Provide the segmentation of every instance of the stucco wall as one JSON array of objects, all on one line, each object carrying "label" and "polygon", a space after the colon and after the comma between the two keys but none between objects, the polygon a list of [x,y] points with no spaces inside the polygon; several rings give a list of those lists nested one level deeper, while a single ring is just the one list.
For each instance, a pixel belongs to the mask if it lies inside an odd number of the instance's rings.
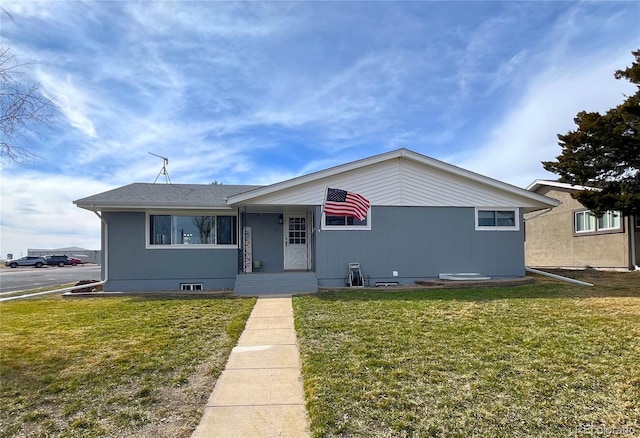
[{"label": "stucco wall", "polygon": [[[560,205],[547,212],[534,212],[525,215],[526,227],[525,240],[525,262],[527,266],[540,267],[566,267],[581,268],[585,267],[625,269],[629,266],[629,251],[628,234],[624,232],[618,232],[603,234],[588,234],[574,236],[574,211],[585,209],[580,203],[572,198],[569,190],[550,187],[539,188],[538,193],[560,200]],[[627,228],[626,219],[623,230]]]},{"label": "stucco wall", "polygon": [[[413,284],[416,279],[437,278],[440,273],[476,272],[494,277],[516,277],[524,275],[524,254],[522,225],[519,231],[475,231],[475,208],[458,207],[389,207],[373,206],[371,214],[371,231],[322,230],[316,233],[316,271],[320,286],[343,286],[348,272],[348,263],[359,262],[364,275],[369,277],[372,284],[376,281],[397,281],[401,284]],[[319,207],[316,213],[316,221],[321,217]],[[392,275],[394,270],[398,272],[398,278]]]}]

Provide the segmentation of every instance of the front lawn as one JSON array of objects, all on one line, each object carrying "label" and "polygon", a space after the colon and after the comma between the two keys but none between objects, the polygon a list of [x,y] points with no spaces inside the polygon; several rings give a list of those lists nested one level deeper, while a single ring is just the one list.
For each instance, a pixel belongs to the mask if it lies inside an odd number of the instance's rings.
[{"label": "front lawn", "polygon": [[498,289],[396,291],[374,290],[327,292],[294,298],[294,305],[307,403],[313,436],[421,437],[434,436],[458,436],[563,437],[596,431],[640,434],[640,273],[626,273],[626,280],[617,284],[605,275],[601,284],[591,288],[544,280],[533,285]]},{"label": "front lawn", "polygon": [[117,437],[188,437],[199,422],[204,406],[217,378],[224,368],[228,356],[243,329],[255,300],[202,297],[132,297],[64,299],[57,295],[0,303],[0,436]]}]

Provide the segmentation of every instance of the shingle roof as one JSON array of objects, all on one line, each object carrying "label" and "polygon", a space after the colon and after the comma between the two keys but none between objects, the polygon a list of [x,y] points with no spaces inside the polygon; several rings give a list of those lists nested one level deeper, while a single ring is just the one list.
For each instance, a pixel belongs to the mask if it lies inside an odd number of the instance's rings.
[{"label": "shingle roof", "polygon": [[227,185],[205,184],[166,184],[135,183],[73,201],[79,207],[94,210],[143,207],[148,208],[200,208],[227,207],[226,198],[230,196],[249,191],[261,187],[252,185]]}]

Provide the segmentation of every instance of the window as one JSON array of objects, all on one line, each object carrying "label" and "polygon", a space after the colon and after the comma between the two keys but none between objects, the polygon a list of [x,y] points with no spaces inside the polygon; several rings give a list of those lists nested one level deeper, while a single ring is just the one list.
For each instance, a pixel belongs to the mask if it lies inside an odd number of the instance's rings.
[{"label": "window", "polygon": [[585,211],[579,211],[574,213],[574,229],[576,234],[604,232],[611,231],[618,231],[622,229],[622,217],[620,211],[607,211],[600,217],[596,217],[595,214],[587,210]]},{"label": "window", "polygon": [[298,245],[302,245],[306,244],[307,229],[306,224],[306,217],[289,217],[288,220],[288,240],[287,240],[289,244]]},{"label": "window", "polygon": [[599,230],[603,230],[618,229],[620,228],[620,220],[621,220],[619,211],[606,211],[597,221],[597,226]]},{"label": "window", "polygon": [[370,209],[367,217],[361,221],[357,218],[348,216],[323,215],[322,229],[337,230],[371,230],[370,221]]},{"label": "window", "polygon": [[160,245],[237,245],[237,216],[202,216],[180,215],[149,215],[149,244],[153,246]]},{"label": "window", "polygon": [[636,228],[640,228],[640,215],[636,216],[635,217],[635,226]]},{"label": "window", "polygon": [[596,223],[595,216],[592,212],[588,211],[584,211],[580,212],[575,212],[575,229],[576,233],[587,232],[594,232],[596,228]]},{"label": "window", "polygon": [[519,230],[519,216],[517,208],[484,209],[476,208],[476,230]]}]

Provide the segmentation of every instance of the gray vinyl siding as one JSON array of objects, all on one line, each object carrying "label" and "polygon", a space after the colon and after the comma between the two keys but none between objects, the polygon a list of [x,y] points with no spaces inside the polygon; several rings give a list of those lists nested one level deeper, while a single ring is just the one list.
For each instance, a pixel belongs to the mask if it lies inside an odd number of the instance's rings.
[{"label": "gray vinyl siding", "polygon": [[108,280],[105,286],[105,291],[150,291],[179,290],[181,283],[202,283],[205,290],[229,289],[233,288],[237,271],[238,257],[238,249],[146,249],[146,216],[144,212],[126,212],[110,213],[106,212],[102,214],[108,225]]},{"label": "gray vinyl siding", "polygon": [[[440,273],[475,272],[497,278],[524,276],[524,238],[522,221],[518,231],[475,231],[475,209],[466,207],[389,207],[373,206],[371,213],[371,230],[334,231],[323,230],[316,234],[316,271],[320,286],[343,286],[348,272],[348,262],[360,262],[362,271],[372,285],[377,281],[397,281],[401,284],[412,284],[416,279],[437,278]],[[316,213],[316,221],[320,220],[320,208]],[[392,271],[398,271],[398,277],[392,277]]]},{"label": "gray vinyl siding", "polygon": [[[320,206],[316,210],[315,243],[314,248],[315,268],[319,286],[343,286],[350,262],[360,262],[363,273],[371,285],[378,281],[396,281],[402,284],[412,284],[419,279],[437,278],[440,273],[475,272],[497,278],[524,276],[524,228],[521,222],[519,231],[475,231],[475,209],[468,207],[421,207],[373,206],[371,213],[372,230],[320,230]],[[106,212],[102,214],[108,225],[108,280],[105,291],[163,291],[178,290],[181,283],[202,283],[204,290],[233,289],[238,268],[238,249],[230,249],[146,249],[146,216],[144,212]],[[263,272],[281,272],[283,268],[283,244],[282,225],[278,223],[278,214],[247,214],[242,226],[252,226],[253,242],[253,258],[262,260]],[[398,277],[393,277],[392,271],[398,271]]]}]

